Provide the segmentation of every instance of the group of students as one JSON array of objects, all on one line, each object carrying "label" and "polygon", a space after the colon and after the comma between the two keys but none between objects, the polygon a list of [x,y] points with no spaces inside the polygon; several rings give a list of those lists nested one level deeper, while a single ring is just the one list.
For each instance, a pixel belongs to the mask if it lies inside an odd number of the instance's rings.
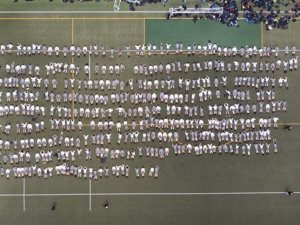
[{"label": "group of students", "polygon": [[[167,64],[135,65],[131,78],[124,78],[121,73],[126,73],[124,63],[113,64],[113,73],[120,72],[120,76],[101,76],[103,65],[99,62],[92,71],[88,64],[78,65],[52,61],[35,73],[32,64],[19,64],[20,69],[15,70],[17,65],[14,61],[6,66],[4,78],[0,78],[0,85],[5,91],[0,92],[0,116],[33,117],[32,121],[12,121],[1,126],[1,130],[4,135],[0,140],[0,148],[3,152],[2,159],[4,165],[0,174],[7,177],[11,173],[18,177],[31,176],[50,178],[54,170],[58,174],[95,179],[106,176],[110,171],[115,176],[129,176],[129,161],[122,163],[122,161],[137,159],[144,155],[150,158],[163,159],[168,157],[171,151],[177,156],[186,153],[193,153],[200,156],[204,154],[225,153],[248,155],[253,151],[265,155],[272,150],[277,153],[277,140],[272,138],[272,129],[277,129],[280,115],[288,110],[287,100],[278,98],[277,93],[289,88],[288,77],[268,74],[269,66],[275,71],[290,72],[297,70],[298,57],[296,47],[287,48],[282,51],[277,48],[266,47],[262,49],[247,46],[241,49],[225,47],[220,50],[219,45],[210,42],[203,46],[194,45],[184,48],[182,43],[176,43],[174,53],[179,54],[186,52],[190,55],[200,53],[211,57],[229,57],[225,61],[218,59],[203,60],[183,63],[178,60]],[[68,165],[70,163],[79,163],[85,159],[87,163],[96,158],[102,162],[113,160],[114,166],[101,169]],[[50,55],[46,46],[38,50],[18,50],[19,55],[41,54]],[[148,175],[158,177],[159,166],[150,166]],[[146,173],[144,168],[135,168],[136,178],[144,177]],[[151,46],[147,53],[153,55],[159,54],[160,49],[156,50]],[[230,70],[241,73],[234,77],[229,75]],[[85,49],[80,54],[86,55],[95,53]],[[14,54],[10,44],[11,53],[0,47],[4,54]],[[41,163],[45,166],[21,166],[26,163],[29,165]],[[137,49],[136,54],[140,56],[144,50]],[[287,54],[283,58],[288,60],[281,60],[278,54]],[[128,148],[129,144],[136,146],[136,149]],[[59,165],[55,167],[50,166],[57,161]],[[94,72],[92,79],[86,77]],[[45,130],[49,131],[51,135],[45,135]],[[214,77],[207,74],[215,72]],[[274,55],[269,61],[265,59]],[[72,54],[76,54],[76,46]],[[62,81],[58,82],[58,75]],[[169,150],[168,145],[173,146]],[[260,60],[255,61],[258,56]]]}]

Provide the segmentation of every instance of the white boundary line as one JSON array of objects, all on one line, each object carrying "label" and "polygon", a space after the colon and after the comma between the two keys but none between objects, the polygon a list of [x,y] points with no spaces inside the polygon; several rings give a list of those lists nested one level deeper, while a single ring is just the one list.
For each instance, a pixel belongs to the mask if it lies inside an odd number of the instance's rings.
[{"label": "white boundary line", "polygon": [[26,187],[25,176],[23,179],[23,212],[27,211],[26,210],[26,201],[25,203],[26,199]]},{"label": "white boundary line", "polygon": [[[16,10],[18,11],[0,11],[0,14],[157,14],[168,13],[169,11],[170,10],[160,11],[119,11],[115,12],[117,11],[42,11],[20,11]],[[243,14],[245,12],[243,11],[238,11],[239,14]],[[282,10],[281,9],[280,14],[286,13],[284,12],[286,11]],[[271,13],[271,11],[263,11],[263,13]],[[255,12],[259,12],[261,11],[257,11]]]},{"label": "white boundary line", "polygon": [[92,54],[88,53],[89,57],[89,80],[91,80],[91,55]]},{"label": "white boundary line", "polygon": [[158,14],[167,13],[170,11],[130,11],[126,10],[128,11],[0,11],[0,14]]},{"label": "white boundary line", "polygon": [[[202,192],[196,193],[198,192],[177,193],[171,193],[173,192],[167,193],[160,192],[156,193],[155,192],[151,193],[100,193],[92,193],[90,189],[90,193],[56,193],[48,194],[44,193],[36,194],[24,194],[26,193],[20,194],[0,194],[0,197],[17,197],[21,196],[25,197],[38,197],[59,196],[91,196],[104,196],[218,196],[222,195],[226,196],[235,195],[280,195],[287,194],[287,192],[210,192]],[[294,192],[294,194],[300,194],[300,192]]]},{"label": "white boundary line", "polygon": [[92,204],[92,198],[91,185],[91,180],[89,180],[89,211],[91,211],[92,206],[91,202]]}]

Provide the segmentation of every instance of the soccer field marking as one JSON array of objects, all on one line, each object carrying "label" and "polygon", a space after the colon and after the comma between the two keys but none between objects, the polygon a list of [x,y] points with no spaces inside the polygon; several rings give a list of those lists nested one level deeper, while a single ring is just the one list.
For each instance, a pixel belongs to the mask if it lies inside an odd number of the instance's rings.
[{"label": "soccer field marking", "polygon": [[[74,20],[73,18],[72,18],[71,22],[72,20],[71,31],[71,41],[73,46],[74,42]],[[73,56],[72,59],[73,61]]]},{"label": "soccer field marking", "polygon": [[142,44],[146,44],[146,19],[143,19],[143,33],[144,43]]},{"label": "soccer field marking", "polygon": [[[283,195],[287,194],[287,192],[281,191],[279,192],[151,192],[138,193],[133,192],[121,193],[114,192],[116,193],[91,193],[93,192],[87,193],[35,193],[37,194],[30,193],[24,195],[27,197],[41,197],[62,196],[115,196],[220,196],[241,195]],[[22,194],[0,194],[0,197],[18,197],[23,196]],[[300,192],[295,191],[294,194],[300,194]]]},{"label": "soccer field marking", "polygon": [[[148,20],[146,19],[153,20],[166,20],[166,18],[164,17],[62,17],[56,16],[58,17],[0,17],[0,20],[73,20],[117,20],[121,21],[132,20]],[[192,18],[184,17],[182,18],[172,18],[172,20],[192,20]],[[245,20],[245,18],[241,17],[237,18],[240,20]],[[299,18],[295,18],[296,20],[300,20],[300,16]]]},{"label": "soccer field marking", "polygon": [[[169,13],[169,10],[159,11],[150,11],[131,11],[127,10],[113,11],[106,10],[102,11],[90,10],[83,11],[85,10],[74,11],[68,10],[70,11],[57,10],[53,11],[41,10],[25,11],[19,10],[13,10],[9,11],[0,11],[0,14],[164,14]],[[291,15],[293,13],[286,13],[286,11],[285,10],[281,10],[280,12],[279,10],[279,14],[287,14]],[[262,11],[262,13],[269,14],[273,11]],[[244,11],[240,10],[242,11],[238,11],[238,14],[244,14]],[[257,13],[261,13],[260,9],[259,11],[258,9]]]},{"label": "soccer field marking", "polygon": [[26,183],[25,179],[26,179],[24,176],[23,181],[23,212],[27,211],[26,210]]},{"label": "soccer field marking", "polygon": [[[73,20],[117,20],[122,21],[131,20],[166,20],[166,18],[164,17],[0,17],[0,20]],[[174,18],[171,20],[191,20],[191,18],[185,17],[183,18]],[[245,18],[240,17],[239,20],[244,20]]]},{"label": "soccer field marking", "polygon": [[[142,20],[146,19],[155,20],[165,20],[165,17],[0,17],[0,20],[116,20],[120,21],[133,20]],[[176,20],[181,20],[179,19],[187,20],[191,20],[191,18],[176,18]]]},{"label": "soccer field marking", "polygon": [[89,57],[89,80],[91,80],[91,55],[92,54],[88,53]]},{"label": "soccer field marking", "polygon": [[[127,11],[117,11],[119,12],[111,11],[82,11],[84,10],[78,11],[48,11],[44,10],[36,11],[23,11],[19,10],[17,11],[0,11],[0,14],[158,14],[167,13],[170,11]],[[241,13],[242,15],[242,11],[240,11]]]},{"label": "soccer field marking", "polygon": [[261,26],[261,48],[265,47],[264,46],[264,25],[262,22],[260,28]]},{"label": "soccer field marking", "polygon": [[89,211],[93,210],[92,209],[92,198],[91,183],[91,178],[89,181]]}]

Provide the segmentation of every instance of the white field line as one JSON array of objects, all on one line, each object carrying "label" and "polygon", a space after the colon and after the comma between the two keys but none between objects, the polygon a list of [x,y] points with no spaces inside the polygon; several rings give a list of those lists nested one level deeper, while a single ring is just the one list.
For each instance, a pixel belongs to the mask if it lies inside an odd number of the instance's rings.
[{"label": "white field line", "polygon": [[167,13],[170,11],[112,11],[114,10],[110,11],[42,11],[44,10],[38,11],[20,11],[16,10],[18,11],[0,11],[0,14],[158,14]]},{"label": "white field line", "polygon": [[[113,11],[42,11],[44,10],[38,11],[22,11],[17,10],[15,11],[0,11],[0,14],[161,14],[165,13],[164,14],[169,12],[169,10],[161,11],[117,11],[118,12],[111,10]],[[280,11],[280,14],[285,14],[285,11],[281,10],[283,11]],[[271,11],[263,11],[263,13],[271,13]],[[242,14],[244,13],[244,11],[240,11],[237,13]],[[257,11],[255,12],[259,12],[261,11]]]},{"label": "white field line", "polygon": [[91,55],[92,54],[88,53],[89,57],[89,80],[91,80]]},{"label": "white field line", "polygon": [[25,203],[26,199],[26,187],[25,176],[23,179],[23,212],[27,211],[26,210],[26,201]]},{"label": "white field line", "polygon": [[91,211],[92,206],[91,202],[92,204],[92,198],[91,185],[91,180],[89,180],[89,211]]},{"label": "white field line", "polygon": [[[210,192],[202,192],[196,193],[198,192],[177,193],[165,193],[161,192],[155,193],[94,193],[90,192],[90,193],[51,193],[45,194],[47,193],[41,194],[43,193],[37,194],[6,194],[0,194],[0,197],[18,197],[22,196],[31,197],[38,197],[59,196],[218,196],[225,195],[223,196],[238,195],[280,195],[287,194],[287,192]],[[294,192],[294,194],[300,194],[300,192]]]}]

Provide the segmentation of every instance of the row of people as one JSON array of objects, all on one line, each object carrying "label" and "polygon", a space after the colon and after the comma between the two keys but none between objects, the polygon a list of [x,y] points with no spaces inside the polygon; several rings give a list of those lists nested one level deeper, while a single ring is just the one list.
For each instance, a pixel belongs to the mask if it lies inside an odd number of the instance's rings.
[{"label": "row of people", "polygon": [[185,145],[181,144],[173,144],[172,147],[175,155],[190,154],[191,154],[193,151],[196,156],[200,156],[206,154],[228,154],[237,155],[241,154],[245,156],[250,156],[251,152],[255,151],[256,154],[260,154],[263,155],[268,154],[273,150],[274,154],[278,152],[278,146],[277,141],[278,140],[274,139],[265,142],[261,142],[247,143],[242,145],[229,143],[223,144],[217,146],[213,144],[201,144],[194,146],[190,144]]},{"label": "row of people", "polygon": [[[249,101],[253,98],[249,89],[244,90],[236,89],[231,90],[225,89],[222,94],[220,88],[214,91],[202,89],[202,91],[192,92],[183,94],[181,93],[168,93],[163,91],[159,93],[155,92],[144,91],[143,93],[134,93],[130,94],[127,92],[123,93],[101,94],[82,94],[79,92],[74,92],[70,93],[66,92],[62,93],[56,92],[45,92],[45,99],[47,102],[60,104],[61,103],[71,103],[73,102],[80,107],[84,105],[96,106],[96,108],[106,106],[110,103],[117,106],[116,110],[118,110],[118,105],[129,102],[133,105],[138,105],[146,103],[156,104],[160,103],[167,104],[180,104],[189,103],[193,105],[199,102],[210,101],[216,99],[221,99],[228,100],[233,99],[237,101]],[[251,93],[256,95],[259,101],[269,100],[267,101],[275,100],[276,92],[274,89],[264,90],[266,89],[262,89]],[[32,95],[31,99],[27,94],[27,97],[19,100],[26,102],[36,102],[37,96]],[[281,82],[279,87],[283,87],[284,84],[287,89],[289,88],[288,83]],[[11,102],[10,93],[8,98],[6,98],[7,102]],[[18,101],[17,96],[12,100]]]},{"label": "row of people", "polygon": [[[121,176],[129,178],[129,165],[116,165],[111,167],[111,170],[107,167],[103,168],[101,167],[98,169],[84,166],[68,165],[66,163],[53,167],[40,167],[36,165],[22,167],[22,166],[15,167],[9,168],[11,167],[6,167],[0,166],[0,176],[5,177],[9,180],[12,175],[14,178],[37,177],[47,179],[53,177],[53,173],[55,170],[56,175],[59,176],[63,175],[68,176],[72,176],[80,178],[95,180],[99,178],[108,178],[111,173],[112,176],[119,177]],[[143,178],[147,175],[150,177],[158,178],[159,174],[159,166],[150,166],[148,173],[146,174],[146,170],[144,166],[140,167],[135,167],[135,174],[136,178]]]},{"label": "row of people", "polygon": [[[84,134],[80,137],[75,138],[72,136],[64,136],[44,138],[46,137],[36,139],[32,138],[24,138],[9,140],[8,139],[4,140],[0,139],[0,149],[9,150],[22,148],[23,149],[32,149],[35,147],[42,149],[43,148],[51,148],[59,145],[66,148],[79,147],[83,146],[87,147],[89,144],[96,145],[111,144],[113,139],[117,144],[138,143],[150,143],[155,141],[160,143],[163,142],[178,142],[180,137],[178,131],[166,131],[161,128],[157,131],[147,131],[149,132],[135,131],[122,133],[118,133],[114,135],[110,133],[101,133],[97,135],[88,135]],[[246,125],[244,130],[240,131],[219,130],[218,132],[212,129],[200,131],[194,130],[184,130],[186,141],[193,139],[194,141],[203,140],[215,140],[215,138],[221,141],[228,140],[242,142],[244,141],[263,140],[271,138],[271,130],[269,129],[268,120],[265,122],[260,121],[259,130],[252,128],[252,124]],[[274,128],[278,127],[277,123],[272,120],[270,121]],[[248,131],[250,129],[253,131]]]},{"label": "row of people", "polygon": [[14,116],[26,116],[30,117],[35,116],[41,116],[45,117],[46,115],[45,107],[43,106],[32,104],[28,104],[21,104],[15,105],[9,104],[11,105],[4,104],[6,105],[0,105],[0,117],[9,116],[9,115]]},{"label": "row of people", "polygon": [[[284,112],[288,111],[287,100],[272,101],[265,103],[261,101],[257,104],[256,103],[248,104],[227,104],[229,103],[209,105],[206,110],[199,106],[192,106],[184,105],[183,107],[175,105],[167,105],[165,109],[155,105],[149,108],[148,106],[135,108],[136,107],[127,109],[120,107],[115,110],[111,108],[107,109],[101,108],[75,108],[73,116],[70,108],[58,108],[58,112],[53,111],[49,112],[51,117],[57,116],[59,119],[50,119],[51,129],[60,129],[58,128],[66,129],[65,126],[70,126],[72,127],[77,126],[81,128],[84,125],[80,119],[76,124],[74,122],[67,119],[60,119],[63,118],[72,118],[72,117],[81,119],[83,118],[87,119],[92,118],[89,123],[90,127],[107,130],[114,126],[118,127],[119,122],[115,122],[107,120],[93,120],[96,118],[112,118],[113,114],[121,118],[141,118],[137,120],[133,119],[131,126],[134,127],[138,124],[144,124],[146,127],[151,124],[156,124],[156,121],[164,120],[166,118],[158,118],[154,121],[153,116],[157,116],[161,115],[161,112],[166,112],[167,116],[180,116],[184,115],[188,118],[203,117],[206,115],[213,116],[213,115],[220,116],[224,114],[226,115],[251,114],[266,114],[278,112]],[[128,126],[127,120],[124,121],[124,126]],[[119,113],[117,114],[113,113],[114,111]],[[143,120],[142,117],[146,117]]]},{"label": "row of people", "polygon": [[159,65],[155,64],[151,65],[142,64],[134,66],[133,71],[135,75],[145,75],[145,76],[165,73],[170,74],[177,72],[181,73],[210,71],[221,72],[241,71],[242,72],[250,72],[254,73],[259,72],[274,72],[281,69],[285,72],[290,71],[297,70],[298,66],[298,56],[297,56],[284,60],[278,59],[275,61],[260,61],[262,62],[254,61],[236,61],[226,62],[218,60],[214,60],[193,62],[187,62],[183,63],[179,61],[168,63],[164,65],[160,63]]},{"label": "row of people", "polygon": [[[111,80],[107,79],[106,80],[90,79],[83,79],[65,78],[63,82],[64,88],[69,89],[67,88],[82,90],[80,89],[91,90],[125,90],[127,85],[129,90],[137,89],[141,90],[164,89],[171,90],[179,88],[180,89],[185,88],[186,90],[190,90],[215,87],[215,88],[226,87],[229,82],[227,76],[215,77],[203,76],[205,77],[191,78],[187,78],[179,77],[176,79],[168,77],[167,79],[133,79],[123,80],[115,79]],[[38,88],[43,87],[48,88],[57,89],[58,82],[56,78],[51,79],[45,78],[44,79],[32,76],[32,77],[21,78],[17,77],[9,77],[0,78],[0,87],[7,88]],[[256,87],[256,88],[269,86],[275,87],[276,83],[280,86],[288,84],[287,77],[280,77],[278,78],[266,76],[235,76],[233,81],[235,86],[239,86]],[[17,96],[18,93],[26,93],[26,91],[13,90],[9,95]]]},{"label": "row of people", "polygon": [[105,57],[106,53],[110,53],[110,58],[112,58],[116,55],[122,56],[125,51],[127,56],[130,56],[130,52],[135,52],[135,54],[143,56],[146,53],[150,55],[157,54],[167,54],[171,52],[179,53],[186,52],[190,54],[194,54],[201,53],[205,55],[217,55],[234,56],[239,55],[249,57],[259,55],[260,57],[273,55],[274,53],[276,57],[280,51],[284,51],[287,55],[290,51],[294,56],[297,50],[296,46],[287,46],[283,49],[281,49],[277,46],[265,46],[261,48],[255,46],[245,46],[239,48],[235,46],[221,46],[214,42],[209,41],[205,44],[199,44],[195,43],[191,44],[185,44],[180,41],[173,45],[169,43],[160,43],[158,47],[155,43],[141,44],[136,44],[133,46],[126,46],[120,49],[115,49],[112,47],[107,49],[102,45],[92,44],[88,46],[84,45],[80,46],[71,45],[62,47],[42,44],[27,44],[27,45],[19,43],[15,45],[12,43],[4,44],[0,44],[0,55],[15,53],[20,56],[26,55],[29,56],[42,54],[43,55],[51,56],[55,55],[57,56],[61,55],[66,56],[70,55],[79,57],[83,55],[84,56],[93,55],[98,56],[100,52],[102,56]]},{"label": "row of people", "polygon": [[37,152],[20,150],[18,153],[17,151],[11,152],[3,152],[2,157],[2,163],[5,165],[9,164],[14,165],[18,165],[24,163],[30,164],[33,160],[37,164],[41,162],[43,164],[50,163],[57,160],[59,162],[74,162],[78,159],[84,156],[86,160],[91,160],[95,154],[97,159],[106,159],[108,158],[114,160],[120,159],[121,160],[134,160],[137,154],[140,159],[143,156],[162,159],[169,156],[169,148],[155,147],[151,146],[147,146],[143,147],[139,146],[137,152],[136,150],[122,149],[110,149],[102,147],[97,146],[93,154],[90,148],[81,149],[83,148],[76,147],[78,148],[69,150],[65,149],[49,150],[42,150]]},{"label": "row of people", "polygon": [[[164,108],[159,105],[133,107],[126,109],[122,107],[119,107],[114,110],[113,108],[103,109],[105,108],[75,108],[73,116],[80,119],[85,118],[92,118],[91,122],[95,125],[104,121],[93,120],[96,118],[111,118],[114,114],[121,118],[140,118],[144,117],[148,119],[154,116],[159,116],[163,113],[165,113],[169,116],[182,116],[184,115],[190,118],[195,117],[203,117],[206,115],[212,116],[215,115],[222,116],[220,115],[256,114],[260,113],[261,114],[265,113],[267,114],[277,112],[286,112],[288,109],[288,105],[286,100],[276,100],[271,99],[264,103],[260,96],[259,103],[234,103],[230,104],[226,102],[224,103],[209,105],[205,108],[200,106],[192,105],[186,105],[181,106],[172,104],[168,104]],[[66,114],[66,110],[62,116],[60,111],[56,115],[60,118],[70,118],[70,114]],[[50,114],[54,117],[54,112]],[[58,121],[63,121],[59,119],[55,119]],[[52,122],[53,126],[55,121]],[[138,120],[141,121],[142,119]]]},{"label": "row of people", "polygon": [[[89,129],[93,131],[97,130],[102,131],[111,131],[115,129],[118,132],[132,130],[148,130],[154,127],[159,128],[174,130],[175,129],[202,129],[204,125],[204,120],[200,119],[174,119],[164,118],[158,119],[153,120],[143,119],[135,121],[135,120],[129,123],[126,121],[121,122],[119,121],[115,122],[111,121],[99,121],[97,122],[93,120],[88,124]],[[278,117],[261,118],[257,119],[253,117],[251,118],[242,118],[236,119],[230,118],[221,120],[214,118],[207,120],[208,124],[208,129],[217,127],[222,126],[237,130],[239,125],[242,129],[251,127],[255,128],[257,124],[260,127],[272,127],[277,128],[279,119]],[[40,122],[28,123],[29,122],[17,123],[15,125],[15,130],[16,134],[31,134],[32,132],[39,133],[44,131],[46,127],[44,121],[38,121]],[[75,131],[77,127],[80,132],[83,127],[82,121],[78,121],[77,124],[73,121],[69,120],[51,120],[51,130]],[[9,135],[12,129],[14,130],[12,125],[9,122],[6,126],[2,125],[1,129],[4,134]],[[219,113],[217,110],[215,114]],[[195,118],[192,115],[191,118]]]},{"label": "row of people", "polygon": [[[238,61],[230,62],[226,63],[226,68],[224,62],[215,60],[216,61],[207,61],[189,64],[191,63],[187,62],[181,66],[180,60],[175,63],[169,63],[164,66],[162,64],[153,66],[151,65],[147,66],[147,65],[134,66],[134,74],[138,74],[151,75],[160,73],[161,74],[165,72],[169,74],[172,72],[182,72],[180,71],[189,72],[190,65],[192,65],[192,72],[207,71],[226,71],[230,72],[233,64],[235,71],[250,72],[258,72],[258,67],[257,69],[258,63],[256,62],[241,62],[241,65]],[[279,58],[277,61],[270,64],[267,62],[261,62],[259,65],[259,71],[260,73],[269,71],[269,64],[272,71],[278,70],[283,67],[284,72],[295,70],[297,70],[298,56],[291,58],[287,61],[281,61]],[[30,80],[34,87],[39,87],[41,84],[42,78],[39,77],[39,68],[37,73],[33,74],[30,68],[28,75],[35,75],[35,76],[23,78],[20,78],[20,86],[24,86],[28,87]],[[23,64],[24,69],[15,69],[19,67],[18,65],[12,68],[7,63],[6,68],[8,74],[27,75],[26,70],[27,65]],[[18,77],[8,77],[0,80],[0,84],[4,83],[5,87],[19,86],[19,79],[15,79]],[[122,63],[121,66],[117,65],[108,67],[109,74],[119,74],[125,71],[125,67]],[[47,68],[46,73],[47,77],[50,73],[54,75],[58,72],[64,72],[68,73],[68,69],[67,68],[62,71],[60,69],[56,70],[54,66],[52,67],[46,65]],[[80,67],[75,67],[75,65],[71,63],[69,72],[75,74],[79,74]],[[86,75],[90,75],[90,68],[87,64],[83,67]],[[99,66],[100,65],[96,64],[95,69],[95,73],[98,74],[99,72]],[[102,67],[102,74],[106,74],[106,67],[104,64]],[[50,83],[46,77],[45,85]],[[74,84],[74,78],[69,81]],[[29,68],[33,67],[29,63]],[[70,69],[72,65],[75,69]],[[67,67],[69,66],[65,64]]]}]

